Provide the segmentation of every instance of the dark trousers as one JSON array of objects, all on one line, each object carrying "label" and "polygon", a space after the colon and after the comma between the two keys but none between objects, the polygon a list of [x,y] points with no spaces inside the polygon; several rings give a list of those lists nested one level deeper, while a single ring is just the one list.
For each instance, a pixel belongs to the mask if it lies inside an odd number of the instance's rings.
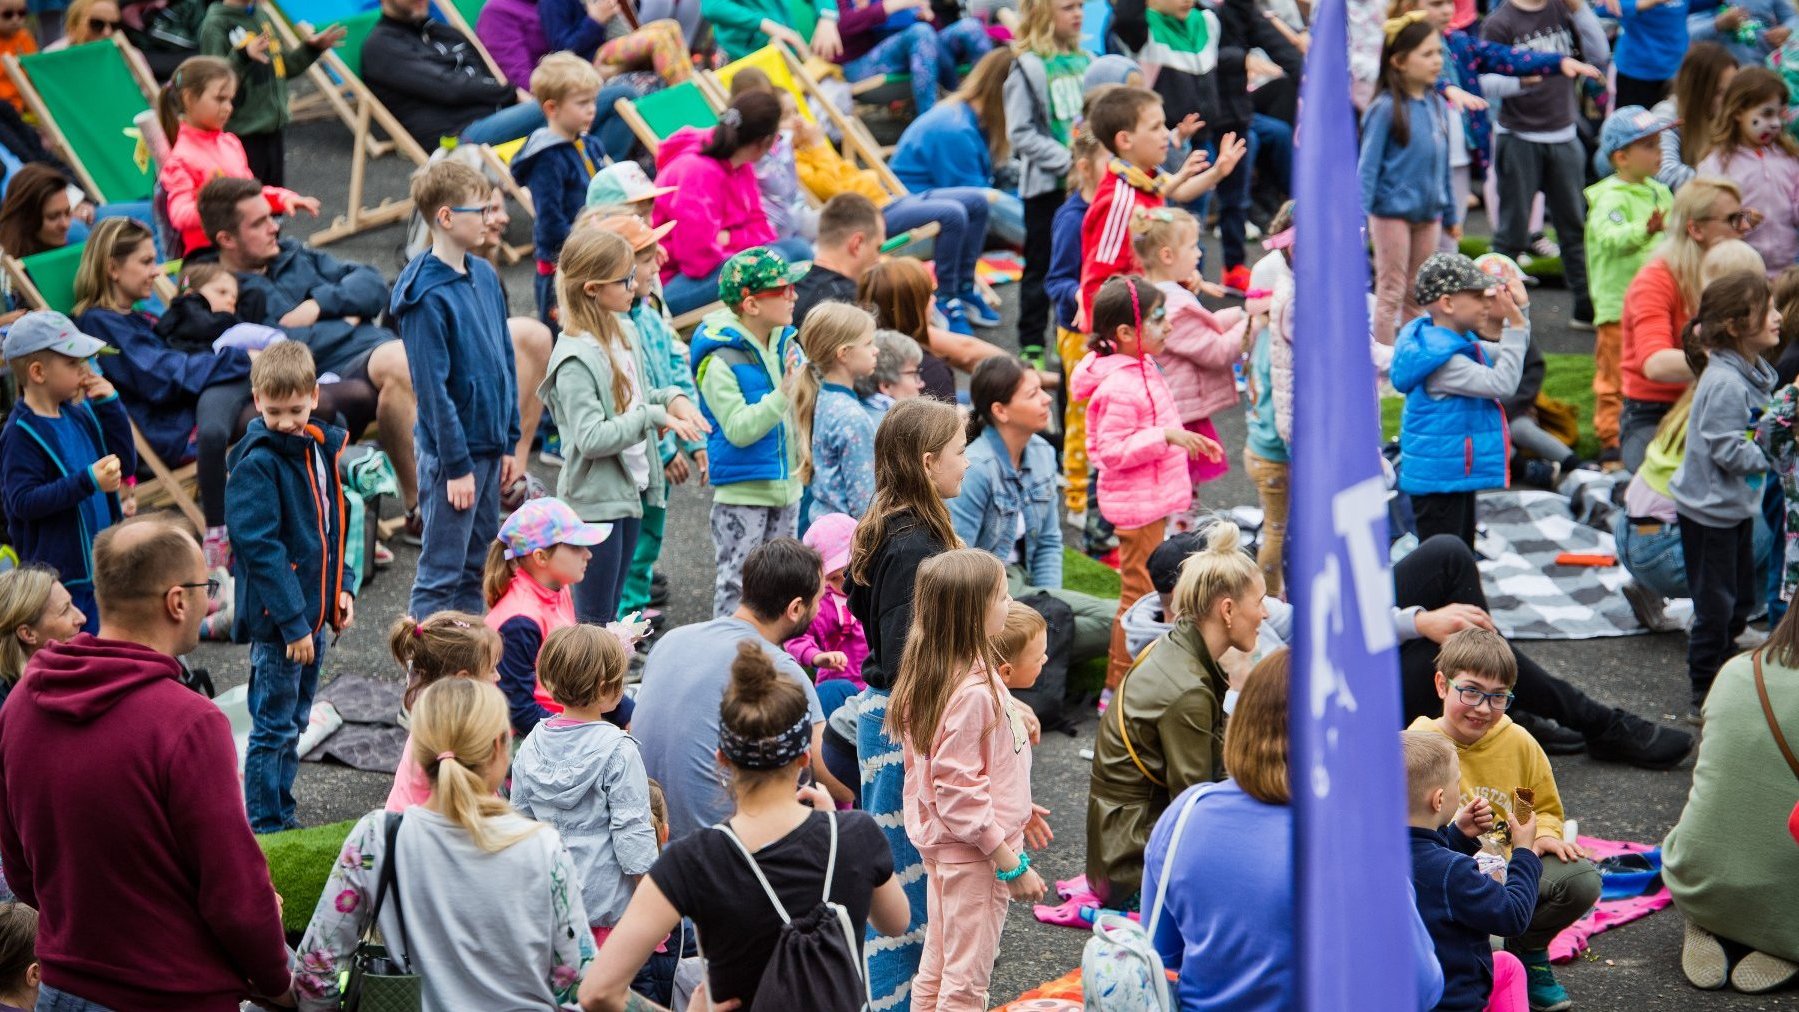
[{"label": "dark trousers", "polygon": [[1701,705],[1720,667],[1734,652],[1733,642],[1744,631],[1757,599],[1756,575],[1753,545],[1753,520],[1746,519],[1730,527],[1720,528],[1706,525],[1682,513],[1677,516],[1689,587],[1694,609],[1689,635],[1687,662],[1694,706]]},{"label": "dark trousers", "polygon": [[1585,153],[1578,139],[1551,144],[1523,140],[1512,134],[1499,134],[1495,140],[1494,171],[1498,173],[1499,220],[1493,243],[1494,250],[1515,258],[1528,249],[1530,238],[1529,223],[1535,195],[1543,192],[1549,219],[1556,230],[1567,286],[1574,299],[1573,318],[1591,322],[1592,314],[1584,253],[1585,201]]},{"label": "dark trousers", "polygon": [[628,517],[609,521],[612,525],[611,535],[594,548],[584,579],[572,587],[578,622],[602,625],[618,619],[624,585],[628,576],[642,524],[642,518]]},{"label": "dark trousers", "polygon": [[1051,302],[1044,285],[1051,255],[1053,217],[1065,198],[1065,194],[1053,190],[1048,193],[1028,198],[1023,201],[1025,230],[1024,269],[1021,282],[1018,342],[1021,348],[1044,346],[1051,313]]},{"label": "dark trousers", "polygon": [[[248,380],[209,386],[199,396],[196,407],[197,445],[197,475],[203,516],[208,527],[225,525],[225,512],[228,448],[245,433],[248,424],[257,414]],[[379,392],[365,379],[346,379],[319,387],[319,404],[313,416],[346,428],[352,441],[356,441],[375,418]],[[166,461],[172,468],[180,461]]]},{"label": "dark trousers", "polygon": [[1447,534],[1458,538],[1472,549],[1476,534],[1476,494],[1471,492],[1411,495],[1419,541],[1423,541],[1439,534]]},{"label": "dark trousers", "polygon": [[1616,97],[1614,108],[1621,108],[1634,105],[1649,109],[1668,95],[1672,80],[1650,80],[1637,78],[1618,72],[1615,85]]},{"label": "dark trousers", "polygon": [[[1418,607],[1431,611],[1456,602],[1487,608],[1475,557],[1470,549],[1454,537],[1440,536],[1426,540],[1392,568],[1396,603],[1401,608]],[[1605,731],[1615,712],[1544,669],[1513,644],[1519,673],[1514,687],[1516,708],[1553,720],[1592,739]],[[1400,652],[1403,703],[1406,723],[1419,716],[1440,717],[1443,705],[1435,690],[1436,657],[1440,646],[1426,638],[1403,642]]]},{"label": "dark trousers", "polygon": [[251,173],[261,184],[285,187],[285,154],[284,131],[277,130],[271,132],[239,135]]}]

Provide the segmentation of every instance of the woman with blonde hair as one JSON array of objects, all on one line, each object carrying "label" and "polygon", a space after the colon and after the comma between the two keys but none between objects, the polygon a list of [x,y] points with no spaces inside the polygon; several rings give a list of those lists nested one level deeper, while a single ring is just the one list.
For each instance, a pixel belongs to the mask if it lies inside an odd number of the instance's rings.
[{"label": "woman with blonde hair", "polygon": [[1693,378],[1680,343],[1680,331],[1698,307],[1705,253],[1726,239],[1740,239],[1761,222],[1760,210],[1743,207],[1740,187],[1725,178],[1701,176],[1686,183],[1676,195],[1664,229],[1665,240],[1626,289],[1621,318],[1621,371],[1624,402],[1620,419],[1621,462],[1626,470],[1637,471],[1659,423]]},{"label": "woman with blonde hair", "polygon": [[399,814],[377,811],[363,817],[347,839],[296,954],[295,991],[304,1010],[337,1008],[340,974],[373,919],[394,962],[422,978],[424,1012],[485,1008],[545,1008],[573,1004],[577,985],[595,951],[572,858],[555,833],[521,815],[496,794],[510,767],[510,739],[505,698],[494,684],[452,677],[426,687],[412,710],[412,755],[434,784],[430,799]]},{"label": "woman with blonde hair", "polygon": [[1088,881],[1106,907],[1137,909],[1143,866],[1143,850],[1153,824],[1172,799],[1190,786],[1220,779],[1224,772],[1223,736],[1229,680],[1219,662],[1228,650],[1254,651],[1265,608],[1266,583],[1255,560],[1241,549],[1241,533],[1234,523],[1220,520],[1209,526],[1204,548],[1185,558],[1171,600],[1172,627],[1137,656],[1101,717],[1092,768],[1086,827]]},{"label": "woman with blonde hair", "polygon": [[46,644],[65,641],[82,632],[88,620],[59,581],[56,572],[44,566],[27,565],[0,573],[0,706],[20,680],[30,656]]},{"label": "woman with blonde hair", "polygon": [[57,51],[68,47],[111,38],[123,28],[120,6],[115,0],[73,0],[66,9],[62,36],[44,47],[45,52]]}]

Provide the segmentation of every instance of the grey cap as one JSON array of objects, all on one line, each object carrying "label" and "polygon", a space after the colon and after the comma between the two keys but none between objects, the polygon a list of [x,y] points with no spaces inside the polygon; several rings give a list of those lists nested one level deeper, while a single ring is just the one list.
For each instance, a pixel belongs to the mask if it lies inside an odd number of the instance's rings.
[{"label": "grey cap", "polygon": [[1421,266],[1415,278],[1414,297],[1420,305],[1429,305],[1443,296],[1465,291],[1486,291],[1498,286],[1499,280],[1483,271],[1470,258],[1458,253],[1437,252],[1431,254]]},{"label": "grey cap", "polygon": [[101,340],[84,334],[62,313],[46,310],[29,312],[14,322],[6,332],[3,345],[0,349],[0,357],[11,360],[40,351],[51,350],[72,358],[85,359],[101,353],[116,353],[116,350]]}]

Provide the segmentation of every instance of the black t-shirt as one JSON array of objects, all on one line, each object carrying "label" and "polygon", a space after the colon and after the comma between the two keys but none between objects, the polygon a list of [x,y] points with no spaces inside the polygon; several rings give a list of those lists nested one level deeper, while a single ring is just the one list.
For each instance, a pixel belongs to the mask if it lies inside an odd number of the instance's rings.
[{"label": "black t-shirt", "polygon": [[[687,834],[669,845],[649,871],[649,876],[678,911],[695,922],[707,965],[713,1000],[741,999],[743,1012],[752,1010],[754,994],[783,924],[738,847],[716,828]],[[812,910],[820,901],[830,846],[830,830],[826,813],[814,813],[796,829],[755,853],[756,861],[790,915],[797,918]],[[893,876],[893,861],[888,842],[871,817],[860,811],[836,812],[839,838],[831,898],[846,908],[859,938],[867,921],[874,889]]]},{"label": "black t-shirt", "polygon": [[808,273],[795,283],[796,300],[792,324],[797,328],[802,325],[805,317],[813,307],[822,302],[829,301],[856,302],[856,281],[835,271],[815,263]]}]

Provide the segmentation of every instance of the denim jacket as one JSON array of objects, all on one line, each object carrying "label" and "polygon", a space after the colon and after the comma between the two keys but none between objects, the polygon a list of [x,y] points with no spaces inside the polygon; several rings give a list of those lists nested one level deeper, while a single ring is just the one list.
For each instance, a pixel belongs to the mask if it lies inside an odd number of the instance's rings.
[{"label": "denim jacket", "polygon": [[1025,548],[1021,559],[1030,586],[1059,589],[1063,584],[1062,563],[1063,537],[1056,504],[1057,472],[1055,452],[1046,440],[1034,435],[1026,446],[1019,470],[1012,467],[1010,455],[998,431],[989,426],[967,448],[969,465],[958,496],[948,501],[955,530],[968,546],[988,551],[1003,560],[1008,559],[1019,532],[1019,512],[1024,514]]}]

